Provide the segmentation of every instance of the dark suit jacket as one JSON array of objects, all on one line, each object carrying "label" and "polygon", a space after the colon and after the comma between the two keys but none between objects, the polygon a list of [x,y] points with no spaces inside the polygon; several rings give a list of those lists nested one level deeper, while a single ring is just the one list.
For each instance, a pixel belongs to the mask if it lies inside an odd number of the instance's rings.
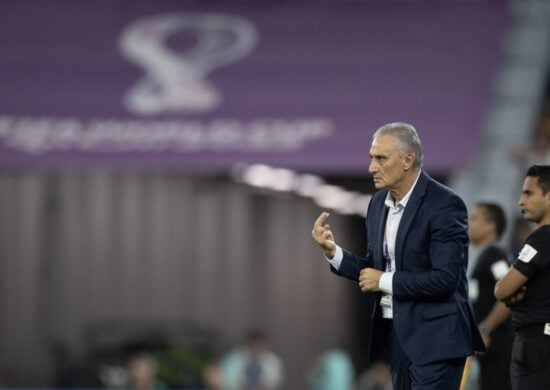
[{"label": "dark suit jacket", "polygon": [[[466,272],[468,257],[467,210],[461,198],[448,188],[437,182],[422,171],[405,209],[398,230],[395,249],[396,271],[393,277],[393,324],[396,335],[404,351],[413,363],[420,365],[435,361],[468,356],[475,350],[485,350],[468,298]],[[357,281],[361,268],[370,267],[384,271],[385,267],[382,250],[387,211],[384,203],[388,190],[383,190],[376,193],[369,204],[366,223],[368,246],[366,258],[360,258],[344,250],[344,256],[339,270],[331,269],[338,275]],[[381,294],[377,293],[376,305],[373,315],[375,327],[380,316],[379,299]]]}]

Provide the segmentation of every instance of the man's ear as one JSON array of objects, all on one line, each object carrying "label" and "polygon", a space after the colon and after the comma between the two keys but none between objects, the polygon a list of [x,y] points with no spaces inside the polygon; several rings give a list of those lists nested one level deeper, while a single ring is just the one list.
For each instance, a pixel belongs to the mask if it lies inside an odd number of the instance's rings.
[{"label": "man's ear", "polygon": [[405,155],[405,157],[403,167],[404,170],[407,171],[413,167],[416,158],[415,155],[413,153],[409,153]]}]

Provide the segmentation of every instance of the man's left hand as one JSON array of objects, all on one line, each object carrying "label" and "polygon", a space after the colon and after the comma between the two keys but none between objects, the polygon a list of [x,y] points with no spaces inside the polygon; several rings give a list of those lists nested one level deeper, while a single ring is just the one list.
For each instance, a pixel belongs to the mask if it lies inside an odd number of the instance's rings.
[{"label": "man's left hand", "polygon": [[359,286],[362,292],[373,292],[380,291],[379,286],[379,282],[381,275],[382,277],[383,272],[372,268],[365,268],[360,271],[359,280]]},{"label": "man's left hand", "polygon": [[510,296],[504,299],[503,301],[507,307],[513,307],[523,300],[527,288],[524,284],[520,289]]}]

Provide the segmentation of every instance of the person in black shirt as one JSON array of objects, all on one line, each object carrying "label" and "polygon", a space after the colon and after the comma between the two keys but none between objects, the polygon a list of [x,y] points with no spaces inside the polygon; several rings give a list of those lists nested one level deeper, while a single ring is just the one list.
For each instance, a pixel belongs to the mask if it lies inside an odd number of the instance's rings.
[{"label": "person in black shirt", "polygon": [[513,339],[513,335],[510,318],[510,309],[503,303],[496,300],[493,293],[496,282],[502,278],[507,272],[509,267],[508,256],[497,244],[506,227],[506,219],[503,209],[497,204],[484,202],[480,202],[473,208],[469,222],[469,236],[471,244],[477,249],[479,254],[473,270],[469,284],[470,297],[476,318],[481,321],[479,327],[485,343],[488,348],[487,353],[479,357],[481,371],[480,380],[482,390],[511,390],[510,376],[501,374],[509,370]]},{"label": "person in black shirt", "polygon": [[528,169],[519,202],[522,213],[526,219],[535,223],[538,227],[527,239],[521,251],[509,271],[495,286],[495,297],[512,308],[512,325],[516,336],[514,340],[510,372],[513,389],[518,390],[550,389],[550,223],[550,166],[535,165]]}]

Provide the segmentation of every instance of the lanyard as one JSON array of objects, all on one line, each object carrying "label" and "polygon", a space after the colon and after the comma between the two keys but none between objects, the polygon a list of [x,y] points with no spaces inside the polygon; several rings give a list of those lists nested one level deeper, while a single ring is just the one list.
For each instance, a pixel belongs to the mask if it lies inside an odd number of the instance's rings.
[{"label": "lanyard", "polygon": [[392,272],[392,261],[390,257],[388,248],[387,231],[387,220],[384,233],[383,250],[383,257],[386,263],[386,272]]}]

